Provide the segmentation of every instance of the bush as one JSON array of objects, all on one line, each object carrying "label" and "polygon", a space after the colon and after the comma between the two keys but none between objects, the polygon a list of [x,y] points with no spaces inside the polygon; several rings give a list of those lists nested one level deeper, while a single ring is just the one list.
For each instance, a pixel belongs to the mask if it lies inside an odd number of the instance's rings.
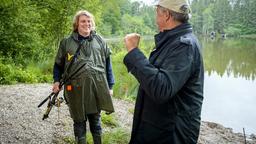
[{"label": "bush", "polygon": [[0,73],[0,84],[14,84],[16,81],[15,82],[13,77],[14,75],[14,70],[11,68],[14,67],[9,64],[4,64],[0,63],[0,70],[1,68]]},{"label": "bush", "polygon": [[123,63],[123,59],[126,53],[125,51],[122,51],[117,53],[112,56],[113,70],[115,78],[114,92],[114,96],[118,98],[131,97],[129,96],[135,97],[136,95],[137,94],[133,92],[135,86],[136,87],[138,85],[136,80],[133,76],[129,74],[124,64]]},{"label": "bush", "polygon": [[52,80],[51,73],[46,71],[40,67],[35,65],[38,65],[36,64],[32,64],[28,66],[16,65],[13,63],[9,61],[8,62],[4,62],[0,60],[0,84],[7,84],[26,83],[34,83],[49,82]]}]

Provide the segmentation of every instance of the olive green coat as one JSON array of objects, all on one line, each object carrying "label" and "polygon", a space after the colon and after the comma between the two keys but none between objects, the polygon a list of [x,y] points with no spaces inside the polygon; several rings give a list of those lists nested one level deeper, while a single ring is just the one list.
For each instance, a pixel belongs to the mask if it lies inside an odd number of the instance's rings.
[{"label": "olive green coat", "polygon": [[[72,78],[65,84],[64,91],[64,95],[67,100],[71,116],[74,120],[78,121],[82,121],[86,119],[86,114],[90,114],[100,112],[98,111],[104,110],[109,113],[115,112],[114,111],[112,100],[110,95],[106,77],[106,60],[110,55],[110,50],[107,46],[104,40],[98,35],[94,31],[90,36],[90,38],[82,42],[82,46],[76,58],[68,73],[67,68],[75,54],[78,47],[79,47],[78,34],[74,32],[71,36],[62,40],[56,57],[55,62],[59,65],[64,66],[64,72],[63,77],[69,76],[73,75]],[[72,89],[70,90],[67,89],[67,85],[71,85]],[[78,71],[78,70],[82,65],[82,68]],[[74,75],[73,74],[77,71],[78,72]]]}]

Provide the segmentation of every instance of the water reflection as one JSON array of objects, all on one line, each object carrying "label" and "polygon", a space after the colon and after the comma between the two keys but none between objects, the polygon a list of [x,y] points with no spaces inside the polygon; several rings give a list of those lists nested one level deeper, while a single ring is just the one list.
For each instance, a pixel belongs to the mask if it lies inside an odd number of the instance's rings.
[{"label": "water reflection", "polygon": [[255,79],[256,71],[256,46],[254,40],[238,39],[224,39],[226,40],[219,39],[215,40],[207,39],[202,39],[203,53],[205,65],[205,74],[204,101],[202,113],[202,119],[207,121],[211,121],[223,124],[224,126],[232,128],[236,132],[242,132],[242,128],[245,128],[247,134],[256,133],[256,113],[254,112],[256,108],[255,101],[256,103],[256,91],[255,93],[256,83]]},{"label": "water reflection", "polygon": [[209,74],[207,75],[211,75],[212,72],[216,72],[218,75],[223,76],[225,72],[226,72],[228,77],[232,74],[236,77],[242,77],[248,80],[255,80],[256,72],[256,46],[254,41],[253,40],[241,39],[214,39],[216,40],[208,39],[202,39],[201,41],[203,48],[203,53],[205,65],[205,71]]}]

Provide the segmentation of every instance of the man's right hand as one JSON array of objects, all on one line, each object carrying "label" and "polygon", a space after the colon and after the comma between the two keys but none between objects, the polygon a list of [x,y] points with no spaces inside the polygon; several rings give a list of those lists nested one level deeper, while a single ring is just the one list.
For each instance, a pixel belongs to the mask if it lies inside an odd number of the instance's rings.
[{"label": "man's right hand", "polygon": [[60,86],[60,82],[55,82],[53,85],[52,91],[55,93],[59,92],[60,91],[59,84]]},{"label": "man's right hand", "polygon": [[135,48],[139,48],[138,47],[140,40],[140,35],[136,33],[130,33],[132,34],[127,34],[124,39],[125,45],[127,49],[128,53],[129,52]]}]

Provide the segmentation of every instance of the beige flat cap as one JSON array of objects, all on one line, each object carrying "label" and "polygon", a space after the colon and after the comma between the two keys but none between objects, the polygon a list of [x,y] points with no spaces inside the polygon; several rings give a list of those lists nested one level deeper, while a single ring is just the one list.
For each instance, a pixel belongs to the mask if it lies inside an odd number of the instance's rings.
[{"label": "beige flat cap", "polygon": [[159,0],[158,4],[157,5],[161,6],[168,9],[178,13],[187,14],[191,13],[191,10],[189,4],[187,0]]}]

